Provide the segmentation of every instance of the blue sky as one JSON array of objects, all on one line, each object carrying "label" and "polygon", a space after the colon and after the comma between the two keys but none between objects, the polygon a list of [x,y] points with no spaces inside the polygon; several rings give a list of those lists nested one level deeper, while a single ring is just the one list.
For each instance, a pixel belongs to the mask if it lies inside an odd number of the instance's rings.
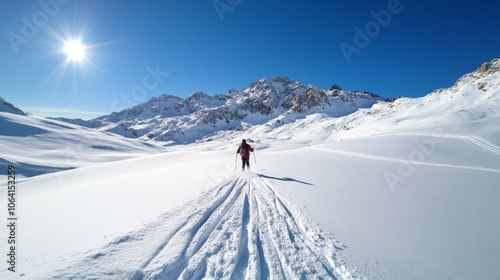
[{"label": "blue sky", "polygon": [[[146,1],[116,0],[40,0],[35,1],[3,0],[0,4],[0,97],[27,111],[43,115],[89,118],[105,114],[141,103],[161,94],[169,94],[185,97],[194,91],[201,90],[209,94],[225,93],[232,88],[241,89],[264,77],[287,76],[293,80],[327,89],[334,83],[348,90],[365,90],[387,97],[405,96],[414,97],[424,96],[436,88],[449,87],[461,76],[476,69],[482,63],[500,56],[500,5],[497,1],[453,2],[418,0],[361,0],[313,1],[209,0],[204,1],[180,0]],[[69,61],[63,51],[65,41],[78,38],[86,46],[84,61]]]}]

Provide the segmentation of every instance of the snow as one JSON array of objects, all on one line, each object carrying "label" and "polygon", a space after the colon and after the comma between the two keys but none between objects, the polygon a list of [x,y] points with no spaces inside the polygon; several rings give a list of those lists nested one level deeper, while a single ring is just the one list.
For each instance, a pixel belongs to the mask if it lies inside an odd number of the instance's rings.
[{"label": "snow", "polygon": [[12,104],[6,101],[2,98],[0,96],[0,112],[7,112],[13,114],[22,115],[26,115],[23,111],[16,107]]},{"label": "snow", "polygon": [[246,272],[247,277],[257,279],[271,276],[293,278],[313,276],[330,278],[335,270],[345,274],[342,264],[334,259],[335,253],[342,245],[332,239],[317,227],[311,227],[301,215],[292,212],[284,201],[273,190],[272,184],[262,175],[247,174],[235,176],[220,186],[210,190],[184,206],[164,214],[142,227],[117,237],[70,261],[55,274],[49,273],[47,277],[63,278],[136,279],[197,279],[203,276],[210,278],[242,279]]},{"label": "snow", "polygon": [[[396,136],[388,136],[374,145],[371,137],[357,140],[309,147],[285,152],[289,158],[297,158],[301,166],[312,166],[291,173],[286,166],[277,165],[271,172],[275,177],[285,177],[294,174],[294,178],[314,185],[312,190],[285,180],[277,187],[278,191],[286,192],[295,204],[306,205],[305,212],[336,234],[336,238],[346,245],[350,256],[344,256],[345,263],[357,263],[357,268],[369,271],[369,279],[437,279],[448,278],[457,279],[492,278],[500,272],[495,266],[499,256],[498,238],[500,231],[499,221],[498,192],[497,183],[500,176],[499,155],[488,155],[496,158],[496,164],[483,164],[480,155],[470,159],[467,166],[454,162],[454,155],[464,150],[477,151],[476,147],[462,143],[447,141],[435,149],[441,153],[441,147],[454,150],[452,154],[433,154],[421,162],[405,164],[399,157],[406,158],[415,151],[414,147],[401,145],[402,139]],[[402,179],[391,185],[384,176],[388,171]],[[261,159],[272,165],[274,158],[284,155],[277,155]],[[469,267],[470,260],[479,260],[474,262],[475,268]]]},{"label": "snow", "polygon": [[137,156],[165,151],[161,146],[153,143],[146,143],[131,139],[127,139],[107,133],[103,133],[65,122],[31,115],[30,116],[9,114],[4,112],[0,112],[0,162],[4,163],[8,162],[17,164],[19,176],[29,177],[46,173],[91,165],[99,163],[130,158]]},{"label": "snow", "polygon": [[[324,112],[305,114],[284,114],[276,119],[255,125],[247,124],[247,131],[220,131],[210,136],[211,140],[164,148],[152,142],[148,144],[54,120],[37,117],[0,113],[0,136],[2,164],[15,164],[20,171],[29,170],[17,183],[18,211],[17,273],[9,272],[5,263],[0,268],[0,279],[363,279],[496,279],[500,273],[500,188],[500,114],[499,76],[495,73],[463,78],[453,88],[437,91],[418,99],[401,98],[393,102],[381,102],[338,118]],[[242,172],[235,150],[242,138],[248,138],[255,151],[251,158],[252,172]],[[67,152],[83,147],[69,165]],[[7,237],[7,227],[0,227],[1,240]],[[7,252],[7,242],[0,242],[0,252]],[[0,193],[7,193],[6,184],[0,183]],[[7,205],[6,196],[1,195],[0,205]],[[0,182],[5,182],[6,176],[0,176]]]}]

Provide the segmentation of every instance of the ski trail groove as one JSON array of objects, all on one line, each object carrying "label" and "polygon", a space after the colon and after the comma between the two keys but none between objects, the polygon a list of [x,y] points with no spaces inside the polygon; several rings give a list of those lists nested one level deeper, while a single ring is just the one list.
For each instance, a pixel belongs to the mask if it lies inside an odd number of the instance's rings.
[{"label": "ski trail groove", "polygon": [[342,249],[342,245],[331,236],[309,221],[296,207],[274,190],[273,184],[257,174],[241,174],[209,190],[196,199],[180,207],[162,215],[156,220],[85,253],[81,260],[67,265],[73,269],[61,269],[48,275],[49,278],[142,279],[356,279],[356,275],[348,271],[341,261],[337,259],[336,252]]},{"label": "ski trail groove", "polygon": [[441,134],[437,135],[429,133],[393,133],[389,134],[382,134],[378,136],[373,137],[397,136],[422,136],[434,138],[455,139],[462,140],[469,143],[486,152],[500,156],[500,147],[491,142],[490,142],[483,138],[477,135],[465,134]]},{"label": "ski trail groove", "polygon": [[249,218],[250,220],[249,213],[249,206],[248,197],[249,196],[245,195],[243,206],[242,217],[241,231],[240,242],[237,255],[238,259],[236,263],[235,271],[231,274],[231,279],[243,279],[247,271],[249,259],[250,252],[248,246],[249,246],[248,239],[249,239],[248,232]]},{"label": "ski trail groove", "polygon": [[[355,157],[365,158],[369,159],[385,161],[397,163],[402,163],[402,158],[397,158],[382,156],[375,155],[366,153],[346,151],[344,150],[339,150],[321,147],[309,147],[309,149],[321,151],[338,154]],[[484,167],[461,165],[451,164],[428,162],[408,160],[407,162],[414,165],[425,166],[430,166],[448,168],[452,168],[469,170],[491,172],[496,173],[500,173],[500,168],[494,168]]]}]

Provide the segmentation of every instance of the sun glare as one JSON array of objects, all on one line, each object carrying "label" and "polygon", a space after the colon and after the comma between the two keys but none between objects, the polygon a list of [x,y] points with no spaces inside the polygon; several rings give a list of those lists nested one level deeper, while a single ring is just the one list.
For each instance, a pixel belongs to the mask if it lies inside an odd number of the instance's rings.
[{"label": "sun glare", "polygon": [[66,53],[67,57],[68,60],[77,62],[82,61],[85,57],[85,46],[79,41],[81,40],[71,40],[65,43],[64,52]]}]

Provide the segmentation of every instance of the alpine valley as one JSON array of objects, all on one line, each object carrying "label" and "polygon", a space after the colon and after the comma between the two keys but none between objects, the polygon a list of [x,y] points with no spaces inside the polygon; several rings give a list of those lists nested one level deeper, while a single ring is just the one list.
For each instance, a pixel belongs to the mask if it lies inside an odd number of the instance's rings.
[{"label": "alpine valley", "polygon": [[[15,254],[0,266],[0,279],[497,279],[500,272],[500,130],[500,59],[493,59],[460,78],[451,88],[438,89],[420,98],[383,98],[370,92],[345,90],[336,85],[325,90],[283,77],[261,79],[240,90],[211,96],[199,91],[185,98],[169,95],[154,97],[145,103],[91,120],[45,118],[24,112],[6,100],[0,99],[0,161],[3,171],[14,167],[16,178],[8,177],[6,171],[0,173],[0,203],[6,211],[9,201],[5,194],[15,198],[16,232],[0,226],[0,235],[4,241],[13,236],[16,241],[14,251],[7,242],[0,242],[0,252]],[[243,138],[256,150],[251,155],[251,172],[242,172],[236,149]]]}]

